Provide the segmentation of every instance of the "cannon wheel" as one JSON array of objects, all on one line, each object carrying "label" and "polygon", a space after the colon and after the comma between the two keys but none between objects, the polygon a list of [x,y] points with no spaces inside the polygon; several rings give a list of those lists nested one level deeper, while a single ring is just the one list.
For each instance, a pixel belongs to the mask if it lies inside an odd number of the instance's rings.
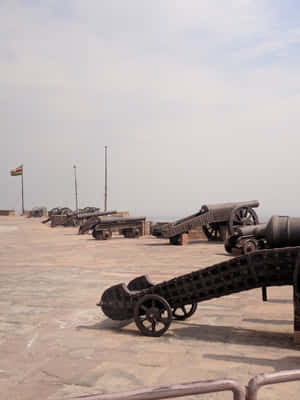
[{"label": "cannon wheel", "polygon": [[248,254],[253,252],[257,250],[258,246],[258,244],[256,240],[254,239],[247,239],[243,244],[243,254]]},{"label": "cannon wheel", "polygon": [[202,226],[202,228],[208,240],[221,240],[221,234],[220,227],[218,223],[212,223]]},{"label": "cannon wheel", "polygon": [[245,206],[241,206],[233,209],[229,219],[229,232],[231,235],[234,233],[235,229],[241,226],[250,225],[256,225],[260,222],[257,215],[253,208]]},{"label": "cannon wheel", "polygon": [[229,237],[225,242],[224,246],[226,251],[229,253],[232,253],[233,246],[232,245],[230,239],[229,241]]},{"label": "cannon wheel", "polygon": [[197,303],[192,303],[192,304],[181,306],[183,307],[180,307],[172,309],[172,314],[174,319],[179,320],[184,320],[192,316],[196,311],[197,307]]},{"label": "cannon wheel", "polygon": [[61,209],[61,215],[65,215],[72,214],[72,210],[70,208],[66,207],[65,207]]},{"label": "cannon wheel", "polygon": [[111,239],[112,235],[112,232],[107,230],[102,230],[96,231],[98,230],[93,230],[92,235],[96,240],[106,240]]},{"label": "cannon wheel", "polygon": [[172,313],[171,308],[168,302],[163,298],[157,295],[151,294],[150,295],[146,295],[139,300],[135,307],[134,314],[134,319],[137,326],[143,335],[147,336],[158,337],[165,333],[169,327],[171,323],[172,319]]}]

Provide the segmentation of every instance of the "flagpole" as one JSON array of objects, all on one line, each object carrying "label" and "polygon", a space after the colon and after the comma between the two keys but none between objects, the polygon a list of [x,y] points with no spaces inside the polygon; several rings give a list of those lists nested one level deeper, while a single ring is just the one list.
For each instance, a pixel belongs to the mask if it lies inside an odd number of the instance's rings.
[{"label": "flagpole", "polygon": [[78,214],[78,197],[77,184],[77,180],[76,165],[73,165],[74,171],[74,175],[75,191],[75,199],[76,211]]},{"label": "flagpole", "polygon": [[22,215],[26,214],[25,213],[24,206],[24,184],[23,180],[24,168],[22,164],[21,184],[22,190],[21,188],[22,194]]},{"label": "flagpole", "polygon": [[104,210],[106,213],[107,209],[107,146],[105,146],[105,187],[104,204]]}]

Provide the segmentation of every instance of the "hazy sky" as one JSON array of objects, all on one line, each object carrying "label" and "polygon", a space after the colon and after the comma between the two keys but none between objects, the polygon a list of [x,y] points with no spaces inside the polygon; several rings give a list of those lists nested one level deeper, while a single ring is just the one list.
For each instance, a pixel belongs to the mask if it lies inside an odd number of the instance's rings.
[{"label": "hazy sky", "polygon": [[129,210],[132,215],[169,215],[182,216],[199,209],[202,204],[229,201],[257,199],[261,201],[261,213],[300,216],[300,51],[300,3],[296,0],[98,0],[0,0],[0,121],[1,143],[0,176],[0,208],[20,208],[20,177],[10,177],[9,170],[24,163],[25,208],[64,206],[75,207],[74,196],[73,164],[77,164],[80,206],[104,206],[104,145],[109,147],[109,188],[108,205],[110,209]]}]

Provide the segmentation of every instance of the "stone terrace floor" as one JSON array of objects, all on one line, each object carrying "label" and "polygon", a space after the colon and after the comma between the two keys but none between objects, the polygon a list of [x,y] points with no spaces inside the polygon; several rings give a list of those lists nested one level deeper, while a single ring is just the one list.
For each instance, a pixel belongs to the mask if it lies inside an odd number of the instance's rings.
[{"label": "stone terrace floor", "polygon": [[[166,334],[159,338],[150,338],[142,336],[133,322],[126,324],[109,320],[96,305],[105,289],[114,284],[128,281],[139,275],[148,274],[152,281],[158,282],[228,259],[222,244],[214,244],[203,241],[195,241],[186,246],[169,246],[168,241],[149,237],[137,239],[128,239],[118,236],[109,241],[96,241],[89,235],[78,236],[75,228],[51,227],[40,223],[41,219],[32,219],[21,217],[0,217],[0,377],[1,399],[8,400],[62,399],[68,396],[89,394],[97,392],[106,393],[152,386],[158,386],[198,380],[216,379],[228,377],[236,379],[246,384],[250,378],[259,373],[287,369],[300,368],[300,346],[293,345],[293,308],[291,287],[272,288],[268,290],[269,300],[266,304],[261,301],[261,290],[255,290],[201,303],[191,319],[181,322],[173,322]],[[267,400],[281,400],[283,395],[288,400],[299,399],[300,382],[271,386],[262,390],[262,399]],[[208,399],[231,399],[230,393],[221,393],[197,397]]]}]

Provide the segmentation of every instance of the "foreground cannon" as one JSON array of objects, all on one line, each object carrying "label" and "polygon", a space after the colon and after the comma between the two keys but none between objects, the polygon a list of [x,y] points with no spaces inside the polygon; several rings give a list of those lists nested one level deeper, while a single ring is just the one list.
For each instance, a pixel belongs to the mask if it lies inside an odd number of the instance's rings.
[{"label": "foreground cannon", "polygon": [[237,228],[233,235],[228,238],[225,244],[225,248],[227,252],[231,253],[233,252],[243,254],[250,253],[258,249],[273,248],[278,248],[290,246],[300,246],[300,218],[296,218],[285,216],[272,216],[268,222],[264,224],[260,224],[256,226],[241,227]]},{"label": "foreground cannon", "polygon": [[111,287],[105,290],[98,304],[106,316],[114,320],[127,320],[133,318],[141,333],[147,336],[160,336],[166,332],[174,318],[185,319],[189,317],[195,312],[197,303],[208,300],[256,288],[274,286],[292,285],[294,289],[295,334],[300,341],[300,246],[290,248],[261,250],[249,255],[243,255],[215,265],[189,273],[155,285],[145,276],[136,278],[127,286],[123,283]]},{"label": "foreground cannon", "polygon": [[163,238],[169,238],[171,244],[181,244],[181,235],[186,234],[191,230],[201,226],[205,234],[209,240],[225,240],[228,234],[233,234],[235,229],[240,226],[255,225],[259,223],[259,220],[257,215],[253,208],[258,207],[260,203],[256,200],[252,201],[203,205],[200,210],[196,213],[171,223],[161,223],[155,224],[152,228],[152,235]]},{"label": "foreground cannon", "polygon": [[137,238],[145,234],[145,225],[146,217],[113,217],[100,217],[99,220],[93,227],[92,236],[97,240],[106,240],[111,238],[113,232],[117,232],[121,234],[127,238]]}]

